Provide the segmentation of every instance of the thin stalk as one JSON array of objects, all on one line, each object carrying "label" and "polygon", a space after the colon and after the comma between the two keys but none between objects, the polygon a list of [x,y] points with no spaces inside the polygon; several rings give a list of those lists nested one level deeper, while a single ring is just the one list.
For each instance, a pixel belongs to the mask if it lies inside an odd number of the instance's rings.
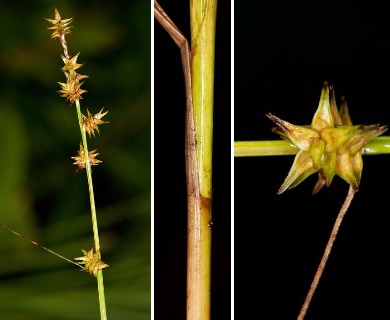
[{"label": "thin stalk", "polygon": [[268,156],[291,155],[295,155],[299,149],[295,145],[288,141],[282,140],[272,140],[268,141],[234,141],[234,156],[237,157],[263,156]]},{"label": "thin stalk", "polygon": [[349,207],[356,192],[354,190],[352,186],[350,186],[347,196],[343,204],[335,221],[332,231],[325,249],[321,260],[316,273],[314,277],[311,285],[299,314],[296,320],[303,320],[305,316],[321,277],[330,254],[337,235],[342,221]]},{"label": "thin stalk", "polygon": [[85,268],[83,266],[61,255],[57,253],[46,247],[39,244],[35,241],[25,236],[24,236],[12,229],[3,224],[0,223],[0,226],[12,233],[20,237],[30,243],[33,244],[38,247],[45,250],[54,255],[60,258],[77,266],[81,268],[81,269]]},{"label": "thin stalk", "polygon": [[[93,230],[95,251],[99,253],[99,260],[100,258],[100,245],[99,240],[97,219],[95,203],[93,186],[91,165],[89,159],[89,155],[86,134],[85,130],[82,123],[82,115],[80,109],[80,103],[78,99],[75,102],[80,129],[81,133],[84,152],[85,164],[85,168],[86,170],[88,183],[91,211]],[[103,276],[103,272],[101,268],[97,275],[98,290],[100,310],[101,320],[107,320],[104,289]]]},{"label": "thin stalk", "polygon": [[[234,157],[265,156],[295,155],[299,149],[290,142],[286,140],[272,140],[268,141],[234,141]],[[368,142],[362,149],[363,155],[367,155],[390,154],[390,136],[380,136]]]}]

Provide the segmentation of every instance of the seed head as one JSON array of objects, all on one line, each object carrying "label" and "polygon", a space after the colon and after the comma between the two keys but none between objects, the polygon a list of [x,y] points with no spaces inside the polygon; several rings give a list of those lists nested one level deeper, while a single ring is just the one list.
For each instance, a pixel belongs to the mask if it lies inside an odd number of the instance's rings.
[{"label": "seed head", "polygon": [[84,264],[84,269],[83,267],[82,271],[86,271],[95,276],[96,277],[99,271],[100,270],[109,266],[109,265],[100,260],[100,255],[99,251],[94,253],[94,249],[93,248],[89,251],[81,250],[85,256],[74,258],[74,260],[80,260],[79,264]]},{"label": "seed head", "polygon": [[67,101],[69,101],[71,106],[76,100],[78,100],[83,99],[82,94],[88,91],[81,89],[81,85],[85,82],[80,82],[74,79],[72,79],[72,75],[69,73],[65,72],[66,77],[68,81],[65,83],[57,82],[61,86],[61,90],[57,91],[59,92],[61,97],[65,97]]},{"label": "seed head", "polygon": [[77,63],[77,59],[80,53],[77,53],[73,58],[69,59],[64,56],[62,56],[62,59],[64,63],[64,67],[61,69],[64,71],[74,71],[82,66],[84,64],[79,64]]},{"label": "seed head", "polygon": [[67,19],[62,20],[61,16],[56,8],[54,8],[54,15],[55,15],[54,19],[50,19],[44,18],[55,26],[53,26],[47,29],[50,29],[54,30],[54,31],[51,36],[52,39],[59,38],[71,33],[70,28],[71,28],[70,23],[72,22],[73,18]]},{"label": "seed head", "polygon": [[[78,151],[78,155],[74,157],[70,157],[75,160],[76,160],[73,164],[78,166],[78,170],[83,169],[84,169],[86,165],[86,161],[85,156],[84,149],[81,143]],[[91,166],[94,165],[98,165],[103,162],[97,159],[96,160],[96,156],[100,154],[98,153],[94,153],[96,152],[96,148],[95,150],[91,151],[88,152],[89,162]]]},{"label": "seed head", "polygon": [[92,133],[93,137],[95,134],[95,130],[100,134],[98,126],[99,124],[109,123],[100,119],[108,113],[108,111],[102,113],[104,108],[102,108],[99,113],[96,114],[92,116],[88,110],[87,108],[87,116],[82,115],[82,119],[83,127],[90,137]]},{"label": "seed head", "polygon": [[279,127],[272,130],[296,145],[299,149],[292,166],[284,182],[278,191],[278,194],[295,187],[313,173],[318,172],[318,180],[313,190],[313,194],[317,193],[324,185],[330,185],[335,175],[341,177],[357,191],[360,183],[363,165],[362,156],[362,147],[368,142],[386,131],[388,126],[372,125],[353,125],[349,115],[346,101],[343,97],[340,110],[337,109],[333,88],[325,82],[321,94],[319,105],[310,126],[296,126],[269,113],[267,117]]}]

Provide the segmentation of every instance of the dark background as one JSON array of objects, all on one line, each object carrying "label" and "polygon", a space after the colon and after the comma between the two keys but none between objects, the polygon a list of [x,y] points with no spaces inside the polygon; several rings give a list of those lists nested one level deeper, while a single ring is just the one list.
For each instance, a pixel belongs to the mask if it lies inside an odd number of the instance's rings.
[{"label": "dark background", "polygon": [[[294,124],[309,124],[317,108],[323,83],[327,81],[334,86],[338,103],[342,94],[346,97],[353,124],[390,124],[389,80],[390,62],[390,23],[387,3],[383,1],[317,1],[309,3],[281,1],[260,1],[255,11],[250,5],[236,3],[234,21],[235,38],[234,71],[234,141],[243,141],[279,139],[271,130],[273,123],[264,115],[269,112]],[[286,176],[293,162],[293,156],[234,158],[235,284],[236,296],[243,295],[245,299],[235,299],[235,309],[239,318],[249,315],[258,314],[267,319],[296,319],[323,253],[336,217],[348,191],[348,185],[337,176],[331,186],[322,190],[314,197],[310,194],[318,176],[312,175],[297,187],[280,195],[275,194]],[[388,168],[389,155],[363,156],[364,166],[360,189],[344,219],[323,275],[305,319],[361,319],[390,319],[388,304],[390,297],[390,283],[388,257],[390,239],[389,226],[389,208],[386,204],[390,172]]]},{"label": "dark background", "polygon": [[[74,17],[72,33],[66,37],[71,56],[80,52],[77,63],[85,63],[77,72],[89,75],[82,88],[88,91],[81,102],[82,113],[97,113],[103,107],[110,112],[102,119],[111,122],[100,126],[100,134],[87,140],[90,150],[97,149],[102,164],[92,168],[102,258],[111,267],[104,269],[104,279],[108,319],[151,319],[151,313],[151,78],[151,3],[143,0],[121,1],[43,1],[0,1],[0,22],[2,33],[0,40],[0,222],[70,259],[81,256],[81,249],[89,250],[93,245],[93,240],[87,181],[85,170],[77,172],[71,157],[76,155],[81,140],[75,106],[71,107],[56,91],[60,89],[58,82],[64,82],[62,48],[59,41],[50,39],[52,25],[43,18],[54,18],[54,5],[58,9],[63,19]],[[93,276],[0,228],[0,319],[54,320],[77,319],[100,319],[96,280]]]},{"label": "dark background", "polygon": [[[155,319],[184,319],[186,312],[186,222],[187,218],[186,203],[186,183],[184,150],[185,104],[184,80],[179,49],[156,20],[154,26],[154,200],[154,309]],[[231,26],[230,1],[219,1],[217,7],[216,49],[215,68],[213,174],[213,205],[212,209],[213,219],[212,244],[211,295],[211,319],[229,319],[231,314],[231,237],[230,233],[231,213],[231,83]],[[189,41],[190,38],[189,1],[160,1],[158,2]]]}]

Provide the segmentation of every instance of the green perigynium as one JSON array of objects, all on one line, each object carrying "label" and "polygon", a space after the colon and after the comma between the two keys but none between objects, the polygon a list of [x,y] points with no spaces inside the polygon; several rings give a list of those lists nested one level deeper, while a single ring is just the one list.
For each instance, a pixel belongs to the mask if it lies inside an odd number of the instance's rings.
[{"label": "green perigynium", "polygon": [[278,194],[295,187],[311,175],[318,172],[318,180],[313,190],[313,194],[317,193],[324,185],[329,186],[336,174],[343,179],[357,191],[360,183],[363,165],[361,148],[369,141],[385,132],[388,126],[372,125],[353,125],[349,115],[346,100],[342,98],[341,108],[337,109],[334,91],[326,82],[323,86],[318,108],[313,118],[310,126],[296,126],[269,113],[267,117],[278,125],[279,130],[273,130],[283,137],[292,141],[299,149],[292,166],[285,180],[279,190]]}]

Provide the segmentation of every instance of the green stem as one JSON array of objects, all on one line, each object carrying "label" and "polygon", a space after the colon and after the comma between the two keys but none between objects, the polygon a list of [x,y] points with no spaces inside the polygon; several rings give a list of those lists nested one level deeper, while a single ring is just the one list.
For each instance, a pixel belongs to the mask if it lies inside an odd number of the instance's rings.
[{"label": "green stem", "polygon": [[[290,142],[286,140],[273,140],[269,141],[234,141],[234,157],[266,156],[295,155],[299,149],[295,145]],[[390,154],[390,136],[382,136],[374,139],[367,143],[362,149],[363,155],[367,155]]]},{"label": "green stem", "polygon": [[211,263],[211,227],[212,214],[211,210],[212,188],[213,111],[214,97],[214,76],[215,42],[216,20],[217,0],[190,0],[191,48],[191,68],[192,90],[197,156],[197,164],[199,176],[199,212],[188,217],[188,239],[187,278],[187,320],[210,320],[210,285]]},{"label": "green stem", "polygon": [[[82,138],[83,148],[84,148],[85,166],[87,175],[89,191],[91,211],[93,230],[94,238],[94,242],[95,252],[99,252],[99,259],[101,258],[100,253],[100,245],[99,240],[97,218],[96,211],[92,178],[92,174],[91,165],[89,159],[89,154],[85,129],[83,128],[82,121],[82,115],[80,109],[80,104],[79,100],[76,100],[76,107],[80,129]],[[101,320],[107,320],[104,289],[103,277],[103,273],[100,268],[97,275],[98,289]]]}]

